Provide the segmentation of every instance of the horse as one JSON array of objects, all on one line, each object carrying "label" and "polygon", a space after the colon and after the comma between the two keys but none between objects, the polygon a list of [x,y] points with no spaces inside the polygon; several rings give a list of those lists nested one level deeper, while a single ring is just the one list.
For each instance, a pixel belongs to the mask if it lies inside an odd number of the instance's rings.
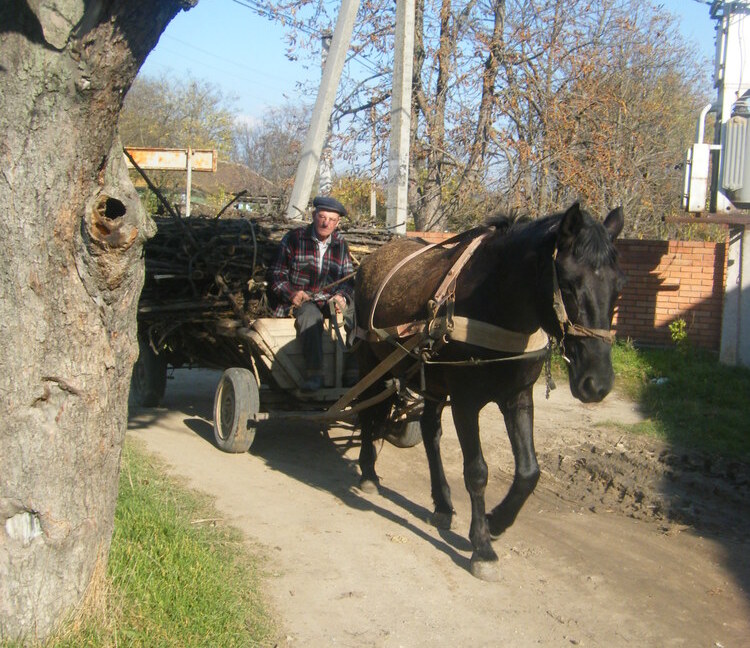
[{"label": "horse", "polygon": [[[546,336],[556,339],[567,363],[570,391],[582,403],[600,402],[613,387],[611,322],[624,279],[613,243],[625,224],[622,209],[616,207],[600,223],[576,203],[567,210],[522,223],[505,217],[463,233],[444,244],[428,245],[425,241],[402,238],[389,243],[362,260],[355,279],[355,308],[359,337],[366,338],[357,351],[361,378],[383,364],[382,359],[400,350],[395,363],[362,396],[372,398],[389,380],[424,396],[419,422],[428,462],[434,511],[432,521],[438,528],[450,528],[454,512],[440,454],[441,414],[448,400],[464,460],[464,482],[471,499],[471,574],[483,580],[499,580],[498,557],[491,543],[510,527],[541,476],[533,441],[533,388],[551,351]],[[482,453],[478,420],[480,409],[493,400],[503,415],[515,462],[514,480],[502,502],[487,515],[484,502],[489,470]],[[380,484],[375,468],[375,440],[385,435],[395,395],[361,411],[360,489],[376,493]]]}]

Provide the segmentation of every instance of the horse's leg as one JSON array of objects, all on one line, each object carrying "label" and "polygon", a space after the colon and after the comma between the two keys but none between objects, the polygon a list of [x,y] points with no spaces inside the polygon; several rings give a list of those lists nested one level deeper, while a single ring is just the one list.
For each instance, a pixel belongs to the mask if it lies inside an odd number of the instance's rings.
[{"label": "horse's leg", "polygon": [[[391,404],[391,399],[385,401],[360,412],[359,417],[361,432],[361,443],[359,457],[359,464],[361,473],[360,482],[360,489],[369,493],[378,492],[379,480],[375,470],[375,463],[377,456],[375,445],[375,439],[382,437],[382,432]],[[362,344],[357,351],[357,360],[361,378],[367,375],[371,369],[378,364],[378,359],[368,345]],[[378,380],[361,395],[363,399],[376,395],[380,391],[385,388],[384,381]]]},{"label": "horse's leg", "polygon": [[510,489],[503,501],[489,514],[489,525],[492,536],[496,538],[512,525],[526,500],[532,493],[538,481],[540,473],[534,446],[533,433],[533,402],[532,389],[528,388],[509,399],[498,404],[503,414],[515,461],[515,475]]},{"label": "horse's leg", "polygon": [[424,408],[420,421],[423,439],[430,472],[432,498],[435,506],[432,522],[436,527],[444,529],[450,528],[454,512],[451,500],[450,489],[445,476],[440,450],[440,442],[442,434],[441,415],[446,401],[437,401],[430,399],[425,399]]},{"label": "horse's leg", "polygon": [[480,405],[470,392],[459,394],[451,392],[451,409],[464,460],[464,480],[471,499],[472,515],[469,537],[474,550],[471,559],[471,573],[480,579],[490,581],[499,579],[498,557],[491,545],[491,540],[485,507],[485,490],[488,479],[488,469],[482,453],[479,431],[479,415]]},{"label": "horse's leg", "polygon": [[359,458],[359,463],[361,474],[359,486],[361,490],[370,493],[378,492],[379,480],[375,470],[375,463],[377,455],[375,447],[375,439],[383,436],[377,432],[382,429],[385,424],[391,402],[389,398],[383,403],[377,404],[361,412],[359,418],[361,429],[361,442]]}]

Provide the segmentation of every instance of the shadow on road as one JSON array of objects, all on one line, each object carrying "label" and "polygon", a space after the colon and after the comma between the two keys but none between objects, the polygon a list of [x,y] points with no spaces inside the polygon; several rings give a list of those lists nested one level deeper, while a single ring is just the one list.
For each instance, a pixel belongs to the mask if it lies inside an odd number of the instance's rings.
[{"label": "shadow on road", "polygon": [[[259,422],[253,443],[249,453],[268,467],[314,488],[328,492],[353,509],[378,515],[447,555],[458,566],[469,571],[471,546],[468,539],[450,530],[438,530],[422,523],[429,523],[432,512],[403,494],[381,485],[378,495],[365,494],[357,488],[359,473],[356,460],[350,456],[359,446],[358,430],[341,424],[329,428],[318,423],[297,419],[273,419]],[[129,429],[145,429],[163,419],[168,413],[177,411],[185,415],[183,422],[186,427],[216,449],[213,431],[213,395],[222,373],[209,370],[177,370],[169,384],[162,408],[140,409],[130,412]],[[414,453],[416,461],[426,463],[422,449],[417,447],[398,451]]]}]

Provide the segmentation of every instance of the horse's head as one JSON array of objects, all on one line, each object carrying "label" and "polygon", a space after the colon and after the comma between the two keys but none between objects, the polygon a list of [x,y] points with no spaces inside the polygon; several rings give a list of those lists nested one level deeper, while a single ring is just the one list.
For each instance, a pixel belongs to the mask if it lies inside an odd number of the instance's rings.
[{"label": "horse's head", "polygon": [[576,203],[563,214],[557,234],[552,287],[559,286],[559,291],[555,289],[555,308],[564,355],[568,363],[570,388],[574,397],[584,402],[600,402],[613,387],[614,375],[611,359],[611,346],[613,337],[610,331],[616,301],[624,281],[624,276],[619,267],[613,242],[622,230],[624,221],[621,207],[609,213],[603,223],[596,221]]}]

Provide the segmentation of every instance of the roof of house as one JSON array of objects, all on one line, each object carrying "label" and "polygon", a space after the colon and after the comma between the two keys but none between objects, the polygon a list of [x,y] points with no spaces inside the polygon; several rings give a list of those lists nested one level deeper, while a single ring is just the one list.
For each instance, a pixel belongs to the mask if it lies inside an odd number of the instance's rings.
[{"label": "roof of house", "polygon": [[250,195],[264,195],[277,196],[281,194],[281,190],[271,181],[242,164],[218,160],[216,173],[208,172],[193,172],[192,177],[192,185],[194,190],[199,190],[206,194],[212,194],[222,191],[228,194],[236,194],[244,190]]},{"label": "roof of house", "polygon": [[[262,197],[279,198],[283,193],[282,188],[244,165],[232,162],[218,160],[216,172],[194,171],[191,176],[192,191],[194,195],[213,195],[222,192],[229,195],[235,195],[244,190],[249,197]],[[155,181],[157,177],[162,178],[161,182],[157,179],[156,184],[161,186],[164,179],[168,179],[168,183],[184,189],[186,181],[186,171],[159,171],[148,173]],[[146,184],[140,176],[133,172],[133,180],[136,187],[145,188]]]}]

